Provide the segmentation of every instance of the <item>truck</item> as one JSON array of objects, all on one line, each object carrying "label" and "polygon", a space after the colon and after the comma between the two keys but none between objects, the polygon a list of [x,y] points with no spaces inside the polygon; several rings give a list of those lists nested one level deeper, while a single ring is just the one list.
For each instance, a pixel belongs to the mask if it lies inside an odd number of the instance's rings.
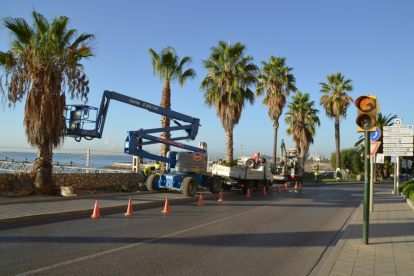
[{"label": "truck", "polygon": [[[147,180],[147,188],[151,191],[159,191],[167,189],[171,189],[181,191],[184,196],[189,197],[194,196],[199,186],[208,187],[211,193],[215,194],[220,192],[221,188],[221,180],[217,177],[211,177],[206,174],[208,163],[207,144],[203,142],[199,142],[197,147],[176,142],[180,140],[195,140],[200,124],[200,119],[182,114],[159,106],[112,91],[105,90],[102,97],[100,108],[84,105],[66,105],[66,112],[65,120],[67,128],[66,131],[66,136],[73,137],[78,143],[83,138],[87,140],[98,139],[102,138],[103,131],[109,106],[111,100],[119,101],[166,117],[176,124],[175,126],[163,128],[147,129],[141,129],[129,131],[124,144],[124,153],[135,156],[139,156],[141,164],[143,158],[155,160],[168,164],[165,173],[161,174],[151,174]],[[168,152],[166,156],[160,156],[149,152],[144,149],[144,146],[159,143],[166,144],[186,150],[181,152],[173,151]],[[184,130],[187,135],[184,136],[165,139],[151,135],[153,133],[158,133],[168,131],[176,131],[178,130]],[[91,114],[96,112],[96,117]]]},{"label": "truck", "polygon": [[219,177],[222,184],[222,188],[225,190],[229,190],[233,188],[241,188],[244,194],[246,194],[248,188],[250,193],[253,193],[255,189],[260,190],[265,188],[267,192],[272,185],[273,181],[273,175],[271,171],[271,163],[265,161],[265,159],[259,160],[260,153],[255,153],[253,156],[244,162],[240,162],[239,167],[230,167],[222,165],[217,164],[213,165],[212,173],[213,177]]}]

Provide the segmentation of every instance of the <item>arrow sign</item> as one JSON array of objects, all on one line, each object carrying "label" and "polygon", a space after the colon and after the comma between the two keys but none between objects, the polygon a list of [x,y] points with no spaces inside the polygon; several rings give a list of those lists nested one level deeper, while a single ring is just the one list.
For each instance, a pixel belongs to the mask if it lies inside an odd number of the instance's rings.
[{"label": "arrow sign", "polygon": [[383,128],[384,132],[386,130],[393,130],[398,129],[396,130],[409,129],[413,129],[413,125],[405,125],[403,126],[384,126]]},{"label": "arrow sign", "polygon": [[406,143],[410,143],[412,144],[414,139],[412,138],[414,137],[384,137],[383,140],[384,143],[393,143],[397,144]]},{"label": "arrow sign", "polygon": [[411,144],[384,144],[384,146],[383,144],[384,148],[392,148],[390,147],[395,148],[413,148],[413,145]]},{"label": "arrow sign", "polygon": [[413,130],[406,130],[397,129],[393,130],[390,130],[384,131],[384,136],[399,136],[403,137],[412,136],[413,134]]},{"label": "arrow sign", "polygon": [[384,154],[386,156],[413,156],[413,152],[396,152],[394,151],[390,152],[384,151],[383,155]]},{"label": "arrow sign", "polygon": [[412,152],[413,150],[413,148],[399,148],[393,147],[391,148],[384,148],[384,153],[385,151],[400,152]]}]

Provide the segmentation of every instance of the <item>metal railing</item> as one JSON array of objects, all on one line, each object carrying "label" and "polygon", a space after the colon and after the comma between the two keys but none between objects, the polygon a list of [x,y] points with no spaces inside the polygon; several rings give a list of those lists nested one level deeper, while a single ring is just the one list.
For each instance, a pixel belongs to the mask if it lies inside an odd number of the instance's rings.
[{"label": "metal railing", "polygon": [[[132,170],[118,169],[95,168],[85,167],[79,167],[71,165],[59,165],[58,163],[55,165],[53,165],[53,173],[132,173]],[[29,172],[34,165],[35,164],[25,161],[21,162],[17,162],[4,160],[0,160],[0,170],[6,171],[17,172]]]}]

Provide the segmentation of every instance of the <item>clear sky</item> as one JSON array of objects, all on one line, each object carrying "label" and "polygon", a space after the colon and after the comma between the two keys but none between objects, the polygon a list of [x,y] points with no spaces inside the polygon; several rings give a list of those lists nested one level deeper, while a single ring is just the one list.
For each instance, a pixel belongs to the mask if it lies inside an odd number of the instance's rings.
[{"label": "clear sky", "polygon": [[[58,15],[65,15],[71,19],[71,26],[80,32],[96,34],[97,56],[90,61],[84,61],[85,71],[90,80],[89,105],[98,107],[104,90],[110,90],[155,104],[160,105],[163,83],[153,76],[153,71],[147,51],[150,47],[157,52],[168,45],[174,47],[179,57],[190,56],[194,59],[191,65],[198,77],[181,88],[176,84],[172,85],[172,110],[201,119],[201,126],[196,141],[208,142],[210,157],[225,157],[225,134],[219,119],[215,115],[215,108],[209,109],[204,105],[199,85],[206,74],[200,61],[209,57],[209,48],[216,45],[219,40],[244,43],[247,47],[247,54],[253,56],[255,64],[269,60],[270,55],[286,57],[287,65],[294,68],[292,72],[296,78],[297,86],[302,93],[309,93],[320,112],[321,125],[310,148],[311,155],[319,147],[326,157],[335,150],[334,121],[327,118],[319,102],[321,95],[319,82],[325,82],[324,76],[338,71],[353,80],[355,90],[348,94],[355,99],[361,95],[373,94],[378,96],[383,114],[396,114],[403,119],[403,125],[413,125],[413,53],[414,1],[206,1],[78,1],[15,0],[3,2],[0,16],[22,17],[31,22],[29,15],[33,8],[48,18]],[[99,140],[75,142],[72,138],[67,139],[61,150],[82,154],[88,146],[93,150],[102,150],[122,146],[128,131],[160,127],[161,116],[113,100],[109,110],[103,137]],[[274,131],[266,109],[261,103],[263,98],[258,98],[253,106],[247,105],[242,114],[240,122],[234,129],[234,157],[239,156],[243,144],[243,155],[251,155],[256,152],[272,155]],[[15,110],[0,110],[0,151],[29,151],[23,125],[24,104],[19,104]],[[351,148],[359,137],[355,123],[357,113],[356,106],[349,107],[347,119],[341,122],[341,148]],[[292,138],[286,135],[286,126],[282,114],[278,136],[278,156],[280,141],[284,139],[287,147],[293,146]],[[0,33],[0,51],[8,51],[8,35],[3,29]],[[159,145],[146,148],[151,152],[159,153]],[[113,152],[123,153],[122,148]]]}]

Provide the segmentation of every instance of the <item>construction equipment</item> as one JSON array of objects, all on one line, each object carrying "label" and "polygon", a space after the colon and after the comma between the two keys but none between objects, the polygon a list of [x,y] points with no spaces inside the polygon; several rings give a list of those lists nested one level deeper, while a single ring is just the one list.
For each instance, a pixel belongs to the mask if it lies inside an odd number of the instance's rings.
[{"label": "construction equipment", "polygon": [[297,150],[294,148],[290,148],[286,150],[283,138],[282,140],[281,145],[281,161],[280,163],[273,172],[273,180],[277,183],[285,183],[289,181],[289,179],[299,179],[303,177],[304,167],[303,157],[298,156]]},{"label": "construction equipment", "polygon": [[[190,197],[194,196],[199,186],[208,186],[212,193],[219,193],[221,186],[221,180],[214,177],[211,178],[206,175],[208,162],[207,148],[207,144],[203,142],[199,142],[197,147],[190,146],[176,142],[183,139],[190,140],[194,140],[198,133],[200,119],[182,114],[171,110],[117,93],[105,90],[102,96],[100,109],[85,105],[67,105],[66,121],[67,125],[66,135],[70,137],[74,137],[76,141],[80,142],[82,137],[87,140],[91,140],[95,138],[101,138],[103,131],[110,101],[115,100],[137,107],[145,109],[153,113],[165,116],[175,123],[177,126],[163,128],[149,129],[141,129],[134,131],[128,131],[128,135],[125,141],[124,152],[128,154],[141,157],[140,159],[144,158],[161,161],[167,163],[166,174],[157,175],[153,174],[148,177],[147,182],[147,188],[152,191],[159,191],[162,189],[171,189],[180,190],[185,196]],[[149,153],[143,149],[143,146],[160,143],[180,148],[186,150],[185,152],[170,151],[165,157]],[[186,136],[165,139],[149,135],[152,133],[156,133],[183,130],[186,132]],[[96,111],[96,119],[90,114]],[[177,121],[181,121],[188,124],[183,125]],[[143,141],[144,138],[149,141]]]}]

